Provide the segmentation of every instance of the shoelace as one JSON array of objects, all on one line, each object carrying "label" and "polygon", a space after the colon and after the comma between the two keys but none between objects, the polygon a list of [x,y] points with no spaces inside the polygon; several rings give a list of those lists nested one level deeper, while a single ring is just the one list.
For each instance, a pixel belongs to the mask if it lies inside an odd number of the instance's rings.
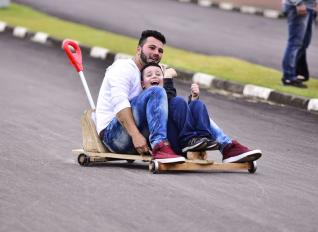
[{"label": "shoelace", "polygon": [[190,142],[191,145],[195,143],[197,140],[196,138],[192,138],[191,137]]}]

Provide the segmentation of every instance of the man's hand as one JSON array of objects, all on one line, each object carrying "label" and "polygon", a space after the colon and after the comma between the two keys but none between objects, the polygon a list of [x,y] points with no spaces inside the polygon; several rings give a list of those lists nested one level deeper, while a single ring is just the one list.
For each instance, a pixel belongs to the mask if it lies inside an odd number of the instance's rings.
[{"label": "man's hand", "polygon": [[149,149],[146,138],[140,133],[137,133],[132,135],[132,141],[134,146],[138,153],[142,155],[149,152],[150,149]]},{"label": "man's hand", "polygon": [[301,3],[300,5],[296,6],[296,10],[298,15],[301,16],[305,16],[307,13],[307,9],[305,4]]},{"label": "man's hand", "polygon": [[167,68],[166,70],[165,68],[164,74],[164,78],[173,78],[177,77],[177,71],[176,73],[175,69],[171,68]]},{"label": "man's hand", "polygon": [[123,109],[119,112],[118,112],[116,116],[118,120],[121,124],[126,130],[129,136],[131,136],[133,144],[138,153],[141,154],[149,152],[149,148],[147,142],[147,141],[144,136],[140,133],[135,123],[132,112],[130,107]]},{"label": "man's hand", "polygon": [[200,92],[199,85],[197,83],[193,83],[191,86],[191,100],[197,100],[199,98]]}]

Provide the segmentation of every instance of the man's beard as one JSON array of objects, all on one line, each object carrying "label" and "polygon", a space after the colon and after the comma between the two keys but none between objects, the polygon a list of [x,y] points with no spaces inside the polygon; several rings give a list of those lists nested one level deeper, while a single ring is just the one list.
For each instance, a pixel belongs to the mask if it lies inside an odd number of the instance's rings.
[{"label": "man's beard", "polygon": [[142,50],[141,49],[141,53],[140,56],[141,60],[145,65],[149,63],[158,63],[161,61],[148,61],[146,56]]}]

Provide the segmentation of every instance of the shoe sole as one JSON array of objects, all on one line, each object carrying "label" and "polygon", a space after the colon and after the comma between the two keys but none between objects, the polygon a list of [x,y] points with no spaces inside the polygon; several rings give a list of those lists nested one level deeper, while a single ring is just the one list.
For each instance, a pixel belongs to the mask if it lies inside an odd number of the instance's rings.
[{"label": "shoe sole", "polygon": [[201,151],[205,149],[207,144],[204,140],[203,142],[196,144],[190,147],[183,148],[182,151],[184,153],[188,152],[189,151]]},{"label": "shoe sole", "polygon": [[262,156],[262,154],[261,150],[253,150],[248,152],[247,152],[240,155],[228,158],[223,160],[223,163],[239,163],[250,162],[254,161],[258,159]]},{"label": "shoe sole", "polygon": [[283,86],[288,86],[300,88],[305,88],[303,89],[308,88],[308,86],[304,84],[298,84],[300,85],[289,83],[283,83]]},{"label": "shoe sole", "polygon": [[157,161],[161,163],[183,163],[187,160],[183,157],[177,157],[175,158],[170,158],[158,159],[154,159]]}]

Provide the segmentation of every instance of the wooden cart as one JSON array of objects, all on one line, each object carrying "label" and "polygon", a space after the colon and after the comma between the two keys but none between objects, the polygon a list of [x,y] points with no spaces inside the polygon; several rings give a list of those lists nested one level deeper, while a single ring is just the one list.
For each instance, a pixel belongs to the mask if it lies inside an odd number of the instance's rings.
[{"label": "wooden cart", "polygon": [[91,108],[90,110],[85,111],[81,119],[83,142],[83,149],[75,149],[72,151],[77,157],[78,163],[83,166],[87,166],[95,163],[125,160],[129,163],[132,163],[136,160],[147,162],[149,163],[149,171],[153,173],[158,173],[168,171],[200,171],[219,170],[224,171],[247,170],[251,173],[255,173],[257,166],[256,161],[243,163],[217,163],[212,160],[208,160],[206,152],[188,152],[186,162],[182,163],[163,163],[156,160],[152,160],[151,156],[112,153],[108,151],[101,141],[96,131],[94,120],[95,112]]}]

